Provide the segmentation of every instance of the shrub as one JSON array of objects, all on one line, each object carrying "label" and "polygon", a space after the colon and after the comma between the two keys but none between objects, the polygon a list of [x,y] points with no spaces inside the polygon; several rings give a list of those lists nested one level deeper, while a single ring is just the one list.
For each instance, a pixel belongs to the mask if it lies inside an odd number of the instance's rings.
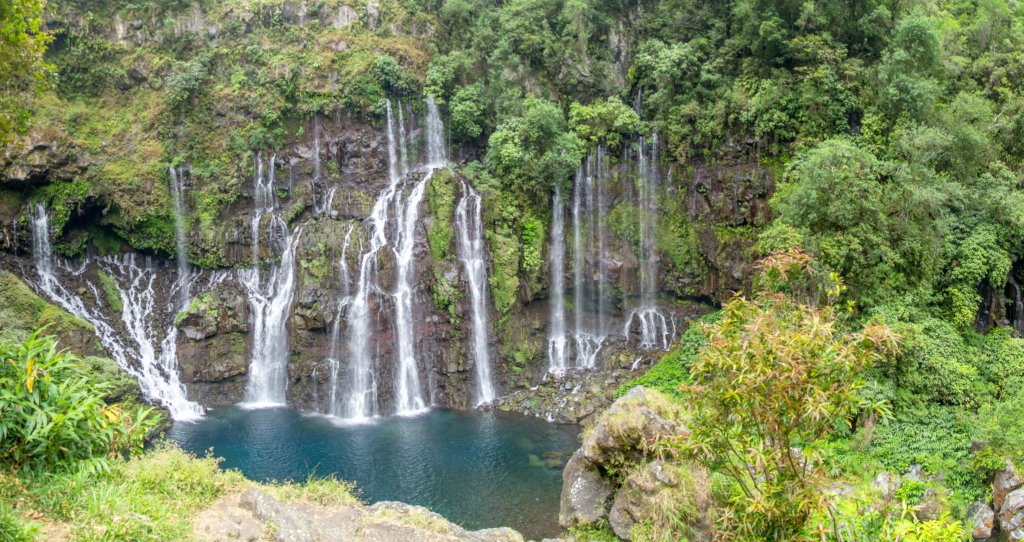
[{"label": "shrub", "polygon": [[96,459],[93,465],[101,469],[107,468],[102,459],[140,448],[143,437],[155,424],[151,416],[152,408],[139,408],[135,413],[126,413],[119,404],[107,405],[102,398],[110,391],[106,383],[94,383],[81,374],[86,371],[78,359],[69,353],[58,351],[53,337],[40,337],[37,331],[22,343],[0,342],[0,458],[18,467],[54,469],[66,467],[79,460]]},{"label": "shrub", "polygon": [[[897,338],[887,327],[870,326],[849,335],[837,329],[833,307],[813,308],[782,294],[760,291],[750,300],[737,296],[723,307],[721,321],[702,326],[709,343],[690,366],[693,383],[684,388],[693,407],[692,434],[685,447],[713,469],[733,477],[739,490],[721,524],[724,531],[773,540],[788,540],[801,530],[810,516],[825,505],[824,487],[827,477],[820,446],[839,422],[847,419],[856,411],[863,372],[872,361],[896,350]],[[780,270],[767,267],[762,277],[777,277]],[[801,270],[789,267],[781,271],[794,277]]]}]

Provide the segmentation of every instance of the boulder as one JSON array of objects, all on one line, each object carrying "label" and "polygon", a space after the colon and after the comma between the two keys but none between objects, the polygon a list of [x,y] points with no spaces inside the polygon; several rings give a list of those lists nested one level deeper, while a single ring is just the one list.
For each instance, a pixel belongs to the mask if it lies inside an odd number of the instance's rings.
[{"label": "boulder", "polygon": [[1006,494],[998,513],[999,527],[1004,540],[1008,542],[1019,542],[1024,541],[1024,488],[1020,488]]},{"label": "boulder", "polygon": [[946,508],[944,504],[942,496],[936,488],[927,488],[920,503],[914,507],[913,511],[916,518],[920,521],[932,521],[938,519]]},{"label": "boulder", "polygon": [[598,469],[578,451],[570,459],[563,471],[563,488],[560,501],[559,520],[562,526],[569,527],[578,523],[590,523],[606,516],[606,503],[613,490],[612,484],[602,476]]},{"label": "boulder", "polygon": [[280,542],[311,542],[315,541],[314,534],[306,526],[307,521],[291,509],[272,497],[254,488],[250,489],[243,493],[240,502],[240,507],[250,512],[263,522],[273,524],[275,528],[275,538]]},{"label": "boulder", "polygon": [[229,495],[198,515],[192,523],[198,540],[219,542],[233,540],[271,540],[279,542],[316,542],[342,540],[349,542],[523,542],[522,536],[512,529],[499,528],[468,531],[450,522],[443,517],[422,507],[393,502],[381,502],[368,507],[355,501],[333,507],[320,506],[304,501],[281,501],[257,488],[250,488],[240,495],[236,494]]},{"label": "boulder", "polygon": [[615,461],[635,459],[641,457],[646,449],[654,445],[659,439],[686,434],[686,429],[674,419],[678,417],[679,411],[662,396],[636,386],[614,403],[595,425],[581,447],[584,456],[593,464],[600,465]]},{"label": "boulder", "polygon": [[993,533],[995,520],[995,511],[985,503],[981,502],[975,502],[967,508],[966,519],[972,527],[972,537],[975,542],[981,542],[986,541],[991,538]]},{"label": "boulder", "polygon": [[[662,460],[655,460],[629,474],[616,493],[609,517],[609,522],[616,535],[625,540],[632,540],[632,528],[637,524],[645,521],[650,523],[650,528],[667,534],[675,527],[679,519],[679,510],[702,511],[711,507],[710,487],[708,475],[703,469],[668,463]],[[711,524],[698,513],[697,517],[685,517],[689,527],[686,538],[691,541],[710,540]]]},{"label": "boulder", "polygon": [[1004,469],[996,474],[993,483],[993,508],[998,511],[1002,508],[1005,497],[1011,492],[1021,487],[1024,483],[1021,479],[1015,472],[1011,463],[1008,460]]},{"label": "boulder", "polygon": [[901,484],[901,480],[899,476],[887,471],[878,474],[872,483],[872,487],[881,491],[883,496],[886,501],[892,500]]},{"label": "boulder", "polygon": [[[711,528],[706,512],[711,506],[707,473],[702,469],[677,460],[658,457],[654,449],[658,440],[686,435],[687,431],[682,422],[682,408],[658,392],[637,386],[613,403],[587,433],[579,450],[575,452],[563,472],[563,488],[560,506],[560,523],[567,528],[579,523],[591,523],[606,516],[619,537],[629,540],[636,525],[642,522],[658,540],[684,536],[691,540],[708,540]],[[625,465],[634,466],[624,472]]]}]

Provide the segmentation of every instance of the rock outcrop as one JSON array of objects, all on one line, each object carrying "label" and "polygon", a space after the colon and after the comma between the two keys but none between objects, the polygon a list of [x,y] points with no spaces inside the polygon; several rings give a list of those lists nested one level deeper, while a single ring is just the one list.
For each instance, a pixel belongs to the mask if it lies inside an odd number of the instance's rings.
[{"label": "rock outcrop", "polygon": [[256,488],[250,488],[243,493],[229,495],[196,517],[193,522],[194,536],[204,542],[273,540],[279,542],[323,542],[334,541],[361,542],[522,542],[524,537],[510,528],[499,528],[469,531],[424,508],[395,502],[380,502],[368,507],[357,502],[330,507],[322,506],[303,501],[283,502]]},{"label": "rock outcrop", "polygon": [[966,521],[972,530],[971,534],[973,542],[1024,542],[1024,482],[1016,472],[1012,463],[1007,461],[1005,468],[995,474],[992,485],[992,502],[975,502],[967,508]]},{"label": "rock outcrop", "polygon": [[[606,517],[618,537],[632,540],[634,528],[638,526],[665,536],[678,536],[697,541],[710,539],[710,512],[712,505],[708,473],[704,469],[685,462],[658,457],[655,448],[660,440],[682,437],[688,433],[682,421],[682,409],[657,392],[637,386],[615,402],[597,421],[584,438],[581,448],[573,455],[563,473],[563,486],[559,519],[564,527],[594,522]],[[683,518],[686,526],[678,527],[678,518]]]}]

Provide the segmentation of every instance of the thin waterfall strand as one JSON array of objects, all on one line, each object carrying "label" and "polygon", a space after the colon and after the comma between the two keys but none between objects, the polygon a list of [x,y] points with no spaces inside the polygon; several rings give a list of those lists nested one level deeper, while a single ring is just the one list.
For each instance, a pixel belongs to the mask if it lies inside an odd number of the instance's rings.
[{"label": "thin waterfall strand", "polygon": [[[553,216],[549,250],[551,293],[550,317],[551,321],[548,346],[549,371],[559,375],[567,369],[566,352],[567,343],[565,319],[565,293],[564,288],[565,270],[564,214],[560,188],[557,183],[552,200]],[[582,176],[582,171],[578,171],[576,177]]]},{"label": "thin waterfall strand", "polygon": [[176,285],[181,306],[186,307],[191,297],[190,290],[192,277],[188,261],[188,251],[185,233],[185,218],[187,214],[184,199],[184,193],[183,178],[173,165],[169,168],[170,176],[170,185],[172,197],[176,247],[177,275]]},{"label": "thin waterfall strand", "polygon": [[490,403],[495,397],[495,388],[491,374],[490,357],[488,345],[488,315],[486,303],[487,295],[487,276],[482,217],[482,197],[466,183],[462,183],[463,195],[458,204],[456,211],[456,222],[459,244],[459,256],[464,268],[470,289],[471,309],[471,338],[477,385],[476,398],[478,404]]},{"label": "thin waterfall strand", "polygon": [[[245,404],[256,407],[286,404],[287,366],[289,356],[289,341],[287,325],[295,290],[295,255],[297,238],[301,235],[301,230],[293,236],[277,209],[274,194],[274,156],[268,161],[269,170],[265,178],[261,157],[257,153],[254,183],[255,203],[251,227],[253,236],[253,266],[239,271],[239,281],[248,293],[251,315],[252,344]],[[269,216],[266,232],[269,244],[279,244],[280,261],[270,265],[266,278],[262,277],[259,248],[260,228],[263,216]]]}]

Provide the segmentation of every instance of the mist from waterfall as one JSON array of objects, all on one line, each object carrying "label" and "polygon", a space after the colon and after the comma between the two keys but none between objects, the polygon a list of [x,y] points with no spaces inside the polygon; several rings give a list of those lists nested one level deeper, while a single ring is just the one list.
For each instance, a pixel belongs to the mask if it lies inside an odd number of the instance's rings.
[{"label": "mist from waterfall", "polygon": [[463,195],[456,208],[456,228],[458,236],[459,258],[463,265],[470,288],[471,314],[471,336],[473,359],[476,376],[476,398],[477,404],[489,403],[495,399],[495,388],[491,372],[491,362],[489,350],[487,295],[487,273],[485,255],[485,242],[482,215],[482,197],[467,184],[462,182]]},{"label": "mist from waterfall", "polygon": [[[133,253],[117,257],[105,257],[96,262],[99,269],[111,278],[116,286],[122,308],[120,315],[123,326],[130,342],[126,342],[104,315],[99,305],[104,298],[95,284],[85,276],[89,261],[76,268],[56,259],[53,251],[49,231],[49,217],[41,203],[28,208],[33,242],[33,256],[38,276],[37,287],[50,299],[73,315],[90,323],[103,346],[123,369],[138,380],[142,393],[151,400],[167,408],[173,419],[183,421],[199,419],[204,412],[201,406],[187,399],[186,392],[178,376],[176,349],[177,328],[172,323],[160,339],[150,319],[162,310],[157,305],[154,284],[158,272],[146,260],[145,265],[139,265]],[[58,271],[66,276],[74,276],[86,285],[95,301],[91,304],[69,289],[66,281],[57,276]],[[172,316],[180,307],[171,305],[165,308]]]},{"label": "mist from waterfall", "polygon": [[[287,322],[295,292],[295,255],[297,238],[301,235],[301,230],[293,235],[277,208],[274,187],[275,156],[271,156],[265,167],[261,154],[257,153],[255,160],[254,191],[254,207],[251,222],[252,246],[252,266],[238,271],[239,282],[246,289],[249,299],[252,340],[248,379],[245,397],[245,404],[255,407],[279,405],[285,404],[289,353],[289,341]],[[265,216],[268,222],[265,231],[270,251],[279,255],[280,260],[270,264],[264,274],[260,248],[261,227]]]}]

